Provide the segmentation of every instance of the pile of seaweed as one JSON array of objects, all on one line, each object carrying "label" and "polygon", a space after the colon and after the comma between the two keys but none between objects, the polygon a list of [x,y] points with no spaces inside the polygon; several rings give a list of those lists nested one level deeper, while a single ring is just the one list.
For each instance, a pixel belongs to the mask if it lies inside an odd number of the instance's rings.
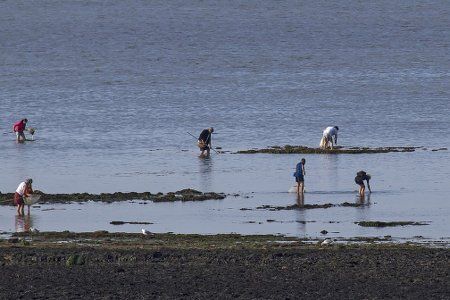
[{"label": "pile of seaweed", "polygon": [[[40,203],[59,203],[82,202],[90,201],[103,202],[112,202],[134,200],[146,200],[156,202],[192,201],[217,200],[224,199],[225,195],[222,193],[215,193],[211,192],[205,193],[192,189],[185,189],[175,192],[170,192],[165,194],[161,193],[153,194],[149,192],[144,192],[140,193],[136,192],[120,192],[95,194],[83,193],[61,194],[47,194],[41,191],[36,190],[35,193],[41,195]],[[14,194],[10,193],[2,194],[0,191],[0,204],[7,205],[11,205]]]},{"label": "pile of seaweed", "polygon": [[[424,147],[379,147],[375,148],[363,147],[336,147],[332,149],[312,148],[305,146],[298,146],[287,145],[283,146],[272,146],[267,148],[259,149],[242,150],[235,153],[240,154],[254,154],[258,153],[273,154],[371,154],[380,153],[403,152],[413,152]],[[444,147],[437,150],[446,150]]]}]

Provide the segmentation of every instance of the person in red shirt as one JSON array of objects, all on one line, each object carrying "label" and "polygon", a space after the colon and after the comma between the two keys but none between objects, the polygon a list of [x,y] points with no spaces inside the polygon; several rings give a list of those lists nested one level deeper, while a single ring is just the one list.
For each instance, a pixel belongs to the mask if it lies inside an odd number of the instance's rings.
[{"label": "person in red shirt", "polygon": [[22,142],[26,140],[24,132],[26,129],[26,125],[28,121],[26,118],[25,118],[14,124],[13,129],[13,130],[16,134],[17,142]]}]

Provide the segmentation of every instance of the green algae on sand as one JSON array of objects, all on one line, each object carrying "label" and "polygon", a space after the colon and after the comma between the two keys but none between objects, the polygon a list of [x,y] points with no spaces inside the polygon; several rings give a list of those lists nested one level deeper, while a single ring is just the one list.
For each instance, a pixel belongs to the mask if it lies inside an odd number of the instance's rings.
[{"label": "green algae on sand", "polygon": [[257,149],[243,150],[236,152],[236,154],[255,154],[259,153],[272,154],[373,154],[380,153],[403,152],[413,152],[423,147],[378,147],[374,148],[364,147],[344,147],[338,146],[333,149],[312,148],[305,146],[298,146],[286,145],[282,147],[280,146],[273,146],[266,148],[261,149]]}]

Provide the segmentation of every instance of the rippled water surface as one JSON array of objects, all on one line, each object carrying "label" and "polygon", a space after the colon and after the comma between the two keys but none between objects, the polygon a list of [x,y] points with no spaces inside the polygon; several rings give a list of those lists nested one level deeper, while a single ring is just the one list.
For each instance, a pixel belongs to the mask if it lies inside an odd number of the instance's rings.
[{"label": "rippled water surface", "polygon": [[[33,177],[35,188],[50,193],[62,192],[173,191],[188,187],[240,195],[223,200],[197,203],[161,203],[142,205],[138,203],[47,205],[31,210],[35,227],[47,230],[98,230],[139,231],[136,225],[112,226],[110,220],[147,220],[155,223],[148,230],[207,233],[231,232],[250,233],[276,233],[317,236],[322,229],[338,232],[335,236],[383,236],[411,237],[417,235],[433,238],[449,237],[450,156],[448,151],[361,155],[320,156],[307,154],[306,203],[337,203],[357,201],[353,179],[356,171],[363,169],[372,174],[374,192],[363,208],[334,208],[303,211],[244,211],[239,208],[255,208],[263,204],[288,205],[295,203],[296,196],[287,192],[292,185],[292,171],[301,156],[215,154],[208,160],[199,159],[194,139],[186,133],[198,134],[202,128],[215,126],[214,144],[230,151],[284,144],[317,146],[324,126],[340,125],[340,144],[348,146],[424,146],[430,149],[449,146],[450,136],[450,28],[449,23],[450,7],[446,2],[378,1],[372,2],[280,1],[1,1],[0,9],[0,192],[12,192],[24,177]],[[10,130],[12,122],[26,116],[37,130],[34,143],[16,144]],[[384,229],[363,228],[352,223],[360,220],[425,221],[427,226]],[[1,206],[0,211],[0,231],[19,231],[25,220],[15,219],[13,208]]]}]

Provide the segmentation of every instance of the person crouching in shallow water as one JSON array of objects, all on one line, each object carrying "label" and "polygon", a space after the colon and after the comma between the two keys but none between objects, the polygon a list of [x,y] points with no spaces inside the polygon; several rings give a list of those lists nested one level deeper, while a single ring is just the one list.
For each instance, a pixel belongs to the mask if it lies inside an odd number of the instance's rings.
[{"label": "person crouching in shallow water", "polygon": [[367,181],[367,185],[369,190],[369,193],[371,193],[371,189],[369,181],[370,181],[371,177],[371,176],[364,171],[359,171],[356,176],[355,179],[355,183],[359,185],[360,186],[359,191],[359,196],[363,197],[365,194],[365,187],[364,180]]},{"label": "person crouching in shallow water", "polygon": [[24,132],[26,129],[26,125],[28,121],[26,118],[24,119],[23,119],[13,125],[13,130],[16,134],[16,138],[17,142],[24,142],[26,139]]},{"label": "person crouching in shallow water", "polygon": [[[211,127],[212,128],[205,129],[202,131],[198,139],[198,147],[200,148],[201,152],[200,156],[202,157],[209,157],[210,153],[210,150],[212,146],[211,143],[211,136],[214,131],[215,130]],[[204,154],[205,150],[206,152],[206,156]]]},{"label": "person crouching in shallow water", "polygon": [[33,179],[29,178],[22,182],[20,183],[14,195],[14,203],[17,207],[17,211],[19,215],[23,215],[24,213],[24,205],[25,205],[24,201],[24,197],[26,197],[32,194],[33,193],[32,186],[32,180]]},{"label": "person crouching in shallow water", "polygon": [[306,161],[303,157],[300,162],[296,165],[296,170],[294,174],[292,175],[295,177],[297,184],[297,194],[299,195],[304,193],[304,177],[306,173],[305,170],[305,163]]},{"label": "person crouching in shallow water", "polygon": [[319,145],[321,149],[326,149],[328,148],[333,149],[333,136],[334,138],[334,144],[337,145],[337,141],[339,128],[338,126],[333,126],[335,127],[328,127],[323,131],[323,135]]}]

